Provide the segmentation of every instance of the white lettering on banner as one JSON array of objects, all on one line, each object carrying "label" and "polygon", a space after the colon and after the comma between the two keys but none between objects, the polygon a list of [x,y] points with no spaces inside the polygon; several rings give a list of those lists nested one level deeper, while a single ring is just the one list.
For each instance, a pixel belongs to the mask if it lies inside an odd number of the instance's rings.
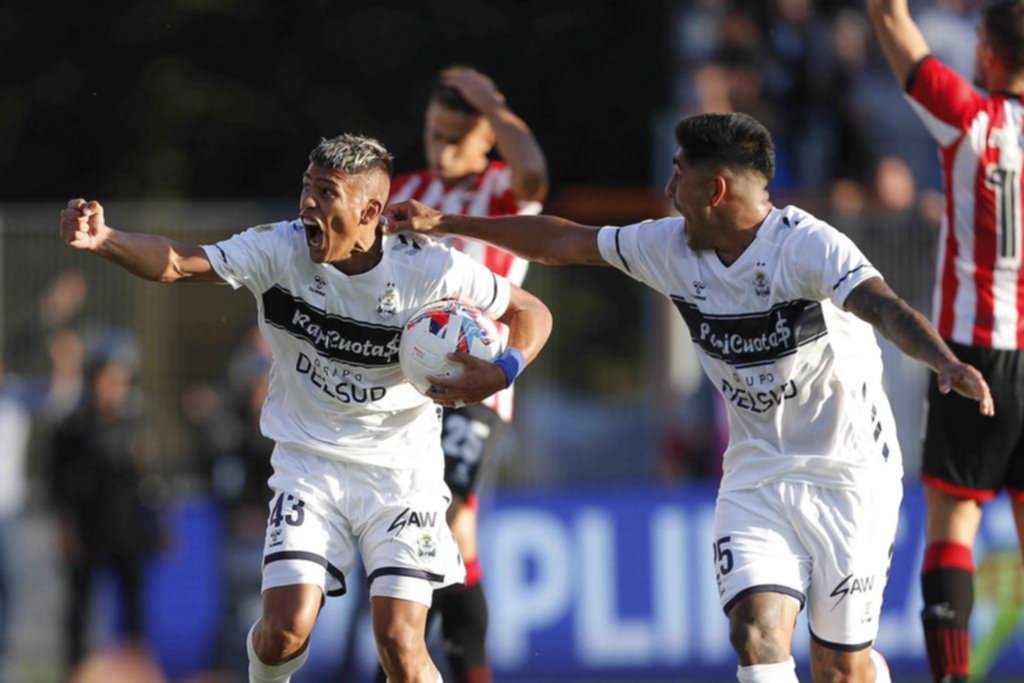
[{"label": "white lettering on banner", "polygon": [[687,599],[693,594],[689,559],[687,553],[687,542],[690,536],[687,527],[686,515],[676,507],[661,507],[653,512],[651,524],[652,599],[656,627],[652,639],[656,646],[654,654],[655,660],[669,664],[681,664],[692,655],[692,631],[687,619],[693,610]]},{"label": "white lettering on banner", "polygon": [[[530,633],[556,622],[567,613],[574,599],[572,573],[586,570],[572,555],[574,544],[563,523],[553,515],[535,510],[506,512],[490,524],[486,535],[480,537],[489,539],[488,564],[488,593],[494,596],[494,613],[490,621],[491,651],[497,666],[506,668],[519,666],[530,657]],[[533,577],[528,576],[527,568],[533,565]]]},{"label": "white lettering on banner", "polygon": [[677,508],[658,508],[650,519],[651,553],[649,558],[639,558],[637,564],[650,566],[650,581],[644,573],[630,572],[630,579],[650,588],[652,614],[650,618],[641,617],[621,618],[617,576],[620,572],[616,559],[616,526],[614,518],[599,509],[584,509],[575,522],[581,564],[589,568],[581,576],[581,600],[574,614],[581,658],[597,667],[645,666],[681,664],[689,655],[689,640],[686,616],[689,612],[686,599],[687,559],[685,552],[686,518]]},{"label": "white lettering on banner", "polygon": [[576,630],[579,635],[578,645],[582,659],[598,667],[619,665],[642,666],[651,664],[653,643],[651,623],[639,617],[618,618],[619,593],[617,580],[618,566],[615,539],[614,519],[606,512],[592,508],[581,510],[575,523],[580,569],[580,600],[575,611]]}]

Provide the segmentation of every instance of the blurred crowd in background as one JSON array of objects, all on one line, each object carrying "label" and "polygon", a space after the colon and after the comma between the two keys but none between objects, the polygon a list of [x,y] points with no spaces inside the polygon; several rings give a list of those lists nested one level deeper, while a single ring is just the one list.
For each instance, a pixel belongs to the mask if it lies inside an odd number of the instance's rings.
[{"label": "blurred crowd in background", "polygon": [[[146,562],[175,543],[161,531],[161,512],[183,491],[212,494],[223,507],[227,538],[223,559],[230,609],[251,610],[257,602],[259,556],[265,523],[271,443],[259,434],[259,410],[266,393],[269,352],[251,323],[252,304],[238,296],[229,326],[212,337],[234,343],[205,346],[175,324],[181,318],[154,307],[143,319],[123,313],[133,290],[149,286],[83,268],[75,254],[60,252],[55,225],[63,196],[19,213],[7,194],[0,233],[0,314],[3,324],[0,364],[0,656],[16,659],[11,634],[26,613],[17,600],[33,580],[33,568],[18,562],[23,521],[32,516],[49,519],[63,586],[52,622],[63,624],[53,671],[72,670],[99,644],[89,638],[91,578],[97,566],[110,566],[122,593],[118,629],[130,642],[145,643],[139,586]],[[608,211],[607,222],[656,216],[668,210],[656,197],[670,170],[671,125],[681,114],[744,110],[764,122],[776,137],[779,171],[772,188],[776,204],[799,203],[854,237],[904,299],[929,313],[934,244],[943,206],[935,147],[900,94],[873,40],[861,0],[683,0],[657,5],[665,32],[660,73],[636,76],[658,92],[642,117],[649,121],[633,154],[649,161],[649,173],[635,172],[623,184],[646,191]],[[617,274],[597,269],[570,269],[557,273],[535,265],[525,285],[545,298],[555,315],[557,332],[544,356],[521,381],[517,425],[491,482],[501,486],[659,479],[671,482],[716,475],[725,437],[724,417],[715,390],[698,379],[683,336],[677,348],[657,348],[646,329],[674,324],[671,312]],[[573,129],[551,129],[521,82],[506,90],[534,128],[552,163],[551,211],[590,216],[587,197],[567,190],[611,180],[607,170],[590,177],[564,159]],[[978,0],[920,0],[911,7],[936,55],[961,72],[971,74]],[[191,374],[162,375],[167,360],[148,339],[157,335],[172,347],[180,334],[202,353]],[[909,381],[900,425],[913,477],[917,412],[924,383]],[[275,173],[290,179],[272,199],[290,201],[306,147],[268,155],[290,165]],[[541,76],[553,107],[576,107],[572,116],[586,120],[603,101],[559,101],[556,82]],[[224,650],[244,659],[239,621],[225,618]],[[418,141],[420,100],[405,109],[404,150]],[[205,187],[206,196],[251,197],[245,187]],[[231,224],[203,233],[209,243],[245,226]],[[400,123],[367,123],[359,129],[397,129]],[[99,302],[94,289],[101,279],[104,292],[121,292]],[[171,168],[187,175],[186,159],[174,159]],[[412,167],[419,156],[408,153],[398,164]],[[146,187],[138,186],[133,196],[111,198],[145,199]],[[262,136],[251,143],[263,149],[271,144]],[[245,137],[245,120],[230,123]]]}]

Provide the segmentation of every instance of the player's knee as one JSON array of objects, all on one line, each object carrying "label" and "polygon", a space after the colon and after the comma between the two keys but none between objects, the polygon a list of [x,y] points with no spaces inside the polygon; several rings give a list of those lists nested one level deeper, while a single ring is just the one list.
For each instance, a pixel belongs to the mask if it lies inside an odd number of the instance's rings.
[{"label": "player's knee", "polygon": [[753,612],[738,605],[730,615],[730,641],[740,660],[743,665],[778,662],[786,659],[789,655],[786,636],[786,630],[778,620],[767,614]]},{"label": "player's knee", "polygon": [[265,614],[261,620],[259,637],[255,638],[253,643],[256,654],[262,662],[268,665],[276,665],[288,660],[296,655],[302,650],[308,639],[314,622],[300,614],[279,615],[273,614]]},{"label": "player's knee", "polygon": [[374,633],[382,664],[391,679],[406,680],[415,674],[421,665],[421,660],[425,652],[425,642],[423,633],[409,624],[397,622],[393,622],[375,626]]},{"label": "player's knee", "polygon": [[842,683],[875,683],[874,667],[867,652],[855,653],[847,653],[833,652],[826,656],[812,656],[812,676],[815,682]]}]

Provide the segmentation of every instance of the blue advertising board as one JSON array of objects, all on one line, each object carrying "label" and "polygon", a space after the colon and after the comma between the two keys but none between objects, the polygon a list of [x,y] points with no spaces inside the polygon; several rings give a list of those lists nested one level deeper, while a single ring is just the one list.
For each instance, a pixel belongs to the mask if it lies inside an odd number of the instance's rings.
[{"label": "blue advertising board", "polygon": [[[734,680],[735,659],[728,640],[727,621],[719,606],[712,561],[714,485],[499,492],[485,503],[481,516],[481,555],[490,610],[489,651],[498,681]],[[150,575],[150,635],[161,662],[175,678],[200,670],[225,657],[216,649],[218,625],[224,621],[218,558],[224,547],[215,506],[194,500],[172,516],[179,542]],[[986,506],[976,546],[976,597],[972,623],[974,673],[980,679],[1024,680],[1024,576],[1012,512],[1004,497]],[[907,484],[877,641],[897,679],[926,679],[927,667],[920,624],[919,571],[923,548],[923,493],[916,483]],[[328,600],[313,635],[310,662],[292,680],[303,683],[331,680],[371,680],[375,657],[365,592],[357,570],[353,572],[346,597]],[[802,679],[807,680],[808,631],[802,615],[793,645]],[[258,548],[251,579],[252,598],[258,610]],[[243,617],[242,634],[256,613]]]},{"label": "blue advertising board", "polygon": [[[735,658],[728,641],[727,622],[719,606],[712,561],[714,485],[679,487],[501,493],[482,517],[482,553],[491,612],[489,647],[497,675],[527,680],[533,678],[629,679],[660,678],[729,679],[735,674]],[[1012,513],[1005,498],[987,506],[974,554],[979,574],[972,628],[975,648],[974,669],[1000,675],[1024,674],[1024,632],[1020,620],[1024,582]],[[919,485],[907,484],[877,643],[896,676],[928,674],[919,618],[921,607],[919,576],[923,545],[923,496]],[[806,662],[810,639],[803,616],[793,646],[798,662]]]}]

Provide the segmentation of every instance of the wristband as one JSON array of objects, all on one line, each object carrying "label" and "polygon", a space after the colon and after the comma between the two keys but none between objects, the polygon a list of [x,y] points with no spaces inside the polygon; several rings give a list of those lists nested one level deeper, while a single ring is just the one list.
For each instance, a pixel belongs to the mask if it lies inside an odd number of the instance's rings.
[{"label": "wristband", "polygon": [[506,387],[511,385],[525,367],[526,363],[525,358],[520,350],[509,347],[492,362],[502,370],[506,378]]}]

